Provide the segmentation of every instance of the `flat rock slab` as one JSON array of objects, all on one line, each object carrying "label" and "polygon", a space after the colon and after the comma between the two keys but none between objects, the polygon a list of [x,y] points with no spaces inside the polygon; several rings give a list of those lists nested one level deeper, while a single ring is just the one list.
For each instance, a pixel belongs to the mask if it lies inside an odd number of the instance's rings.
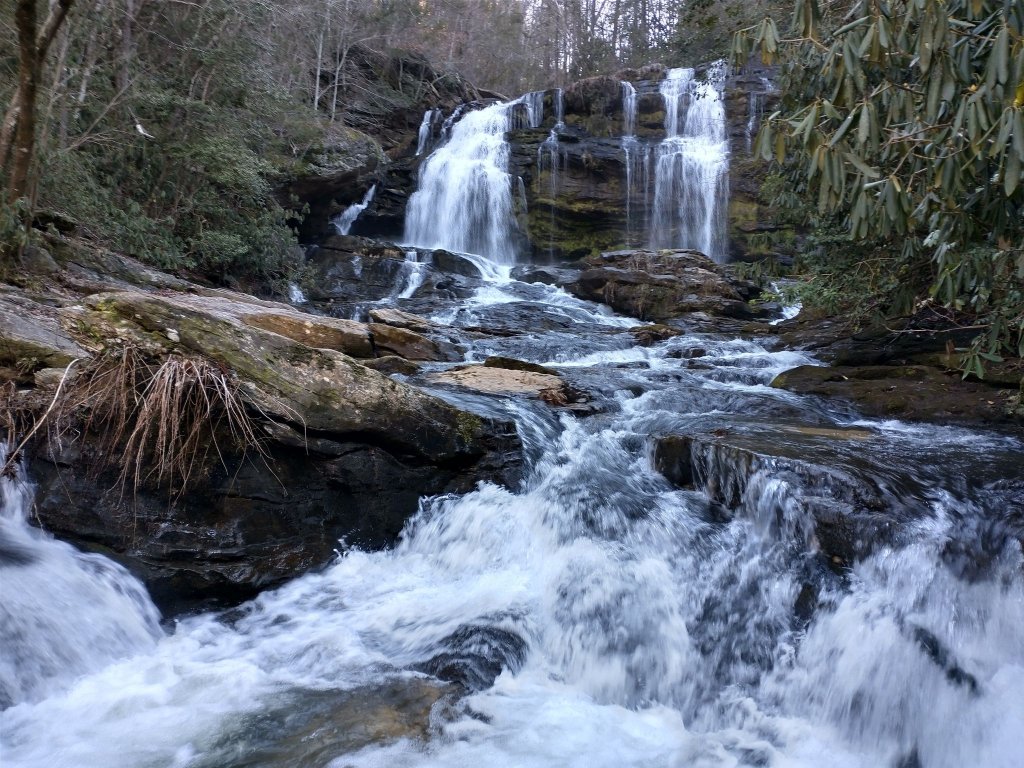
[{"label": "flat rock slab", "polygon": [[549,374],[485,366],[481,365],[431,374],[425,378],[431,383],[455,385],[491,394],[520,394],[539,395],[546,390],[559,390],[564,386],[561,377]]},{"label": "flat rock slab", "polygon": [[58,311],[25,298],[11,295],[0,297],[0,364],[19,368],[64,367],[77,358],[84,359],[92,356],[70,334],[61,327]]},{"label": "flat rock slab", "polygon": [[1016,399],[1021,391],[1010,388],[1000,389],[984,383],[962,379],[960,374],[955,372],[946,373],[932,366],[914,365],[890,366],[878,365],[825,367],[808,365],[795,368],[781,374],[772,381],[770,386],[798,393],[847,399],[866,415],[920,421],[1024,425],[1024,416]]},{"label": "flat rock slab", "polygon": [[421,333],[428,331],[437,327],[435,323],[426,318],[416,314],[393,308],[377,308],[369,310],[369,316],[372,322],[406,329]]}]

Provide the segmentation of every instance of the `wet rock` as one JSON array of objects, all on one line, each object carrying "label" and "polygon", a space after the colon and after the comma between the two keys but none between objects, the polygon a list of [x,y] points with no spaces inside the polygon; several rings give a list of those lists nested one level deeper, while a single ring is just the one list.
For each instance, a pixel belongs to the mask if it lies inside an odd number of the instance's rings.
[{"label": "wet rock", "polygon": [[283,692],[268,703],[257,713],[244,719],[236,729],[230,727],[205,750],[203,765],[216,765],[220,768],[303,768],[328,765],[347,755],[372,745],[381,746],[401,739],[426,740],[431,730],[433,712],[455,693],[453,686],[420,677],[405,677],[345,690],[308,690]]},{"label": "wet rock", "polygon": [[394,294],[406,260],[404,251],[395,245],[352,236],[334,236],[327,239],[308,256],[307,265],[313,272],[306,291],[309,300],[322,302],[327,301],[341,302],[372,301],[379,300]]},{"label": "wet rock", "polygon": [[369,329],[376,354],[381,357],[392,355],[415,361],[457,361],[463,359],[463,352],[453,344],[441,341],[435,341],[408,329],[371,322]]},{"label": "wet rock", "polygon": [[585,267],[576,282],[566,285],[567,291],[583,299],[604,303],[619,312],[645,320],[660,322],[690,313],[703,312],[724,317],[749,319],[758,315],[759,310],[749,305],[745,298],[753,293],[750,285],[729,276],[727,271],[697,251],[681,250],[621,251],[604,253],[583,261]]},{"label": "wet rock", "polygon": [[467,257],[441,249],[430,251],[430,261],[434,269],[443,273],[454,274],[476,279],[482,278],[482,274],[479,268]]},{"label": "wet rock", "polygon": [[854,403],[860,411],[872,416],[929,421],[979,423],[1009,423],[1024,424],[1024,418],[1013,413],[1016,394],[1013,389],[999,389],[974,381],[964,381],[959,373],[942,371],[930,366],[801,366],[782,373],[772,381],[771,386],[799,393],[841,398]]},{"label": "wet rock", "polygon": [[534,373],[557,376],[557,372],[552,369],[540,365],[502,356],[490,356],[482,363],[486,367],[499,368],[508,370],[532,372]]},{"label": "wet rock", "polygon": [[465,691],[474,692],[490,688],[501,671],[508,670],[514,673],[521,668],[528,652],[528,643],[518,634],[495,626],[466,626],[457,630],[439,643],[445,650],[427,661],[417,665],[418,669],[441,679],[455,684]]},{"label": "wet rock", "polygon": [[392,308],[378,308],[369,310],[369,317],[373,322],[392,326],[422,333],[436,328],[436,324],[422,316]]},{"label": "wet rock", "polygon": [[681,488],[690,488],[695,484],[692,453],[693,438],[685,435],[668,435],[657,438],[654,442],[651,458],[653,468],[673,484]]},{"label": "wet rock", "polygon": [[861,459],[858,444],[874,438],[869,430],[833,428],[810,425],[778,425],[775,432],[724,429],[706,434],[661,436],[653,439],[651,465],[677,487],[702,489],[711,501],[739,515],[751,517],[777,535],[794,536],[810,548],[818,549],[837,566],[850,565],[883,545],[898,541],[907,523],[920,517],[921,510],[905,503],[915,493],[914,479],[889,476],[879,480],[882,470]]},{"label": "wet rock", "polygon": [[420,367],[417,363],[395,355],[387,355],[379,358],[363,361],[365,366],[371,369],[387,375],[398,374],[409,376],[413,375],[419,371]]},{"label": "wet rock", "polygon": [[576,280],[579,272],[575,270],[546,266],[519,266],[512,269],[511,278],[527,283],[538,283],[555,286],[562,286]]},{"label": "wet rock", "polygon": [[637,345],[647,347],[684,334],[681,330],[669,326],[658,324],[650,324],[652,325],[638,326],[628,330]]}]

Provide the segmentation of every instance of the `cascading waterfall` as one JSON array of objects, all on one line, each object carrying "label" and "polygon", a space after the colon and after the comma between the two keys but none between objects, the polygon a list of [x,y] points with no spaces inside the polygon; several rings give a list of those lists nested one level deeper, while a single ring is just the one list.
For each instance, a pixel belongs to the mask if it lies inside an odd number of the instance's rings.
[{"label": "cascading waterfall", "polygon": [[559,138],[559,132],[565,129],[564,118],[564,91],[559,88],[554,90],[555,124],[548,136],[538,148],[537,165],[537,176],[541,177],[546,165],[549,175],[549,192],[551,197],[548,252],[550,256],[554,253],[554,248],[553,244],[556,227],[555,207],[554,202],[560,192],[560,173],[567,160],[561,149]]},{"label": "cascading waterfall", "polygon": [[720,91],[726,72],[724,62],[709,68],[704,80],[696,80],[692,69],[670,69],[660,89],[665,102],[665,121],[666,137],[655,150],[655,177],[650,239],[653,247],[661,248],[676,247],[697,249],[719,262],[726,258],[724,215],[728,192],[728,144],[725,127],[725,113]]},{"label": "cascading waterfall", "polygon": [[767,98],[773,91],[772,83],[768,78],[761,76],[760,79],[762,91],[751,90],[748,95],[748,117],[745,134],[747,152],[751,152],[754,137],[757,133],[764,115],[765,102]]},{"label": "cascading waterfall", "polygon": [[509,147],[504,134],[510,129],[510,112],[514,102],[495,104],[467,114],[452,126],[450,140],[431,154],[421,167],[418,189],[410,198],[407,209],[404,240],[408,245],[485,255],[499,264],[514,264],[516,259],[518,229],[514,213],[512,179],[508,172]]},{"label": "cascading waterfall", "polygon": [[[99,555],[82,553],[30,526],[28,520],[33,491],[19,466],[13,478],[0,478],[0,646],[0,709],[21,703],[37,701],[66,689],[78,677],[100,669],[131,654],[151,651],[160,637],[159,614],[141,584],[122,567]],[[0,443],[0,466],[5,463],[8,448]]]},{"label": "cascading waterfall", "polygon": [[528,118],[528,127],[532,129],[536,129],[543,123],[545,91],[535,91],[525,94],[521,99],[522,103],[526,106]]},{"label": "cascading waterfall", "polygon": [[[1015,476],[1024,446],[1013,438],[961,429],[854,421],[866,438],[824,438],[802,453],[826,452],[839,468],[882,472],[885,503],[914,505],[906,534],[838,574],[817,550],[812,506],[830,502],[818,486],[766,458],[753,464],[712,440],[690,450],[700,468],[698,488],[680,491],[652,470],[647,438],[653,434],[699,434],[723,423],[731,436],[785,445],[787,419],[850,421],[855,415],[766,387],[780,371],[812,361],[797,352],[770,352],[754,342],[688,333],[652,347],[636,347],[620,329],[633,325],[550,287],[503,281],[453,309],[474,329],[516,302],[539,313],[521,335],[470,337],[474,359],[503,354],[554,367],[607,394],[602,415],[585,419],[557,413],[541,403],[460,396],[495,415],[515,418],[530,460],[523,485],[512,490],[486,484],[466,494],[426,498],[395,548],[380,552],[348,551],[323,571],[311,573],[232,611],[184,618],[163,638],[126,575],[16,524],[11,538],[9,510],[26,508],[5,489],[2,606],[15,605],[14,658],[56,657],[61,684],[24,695],[0,714],[4,768],[177,766],[183,768],[523,765],[550,767],[638,768],[652,766],[839,768],[1015,768],[1024,762],[1019,730],[1024,714],[1024,586],[1019,525],[1024,486]],[[354,747],[344,747],[336,707],[452,670],[465,669],[470,691],[435,705],[427,735],[401,730],[401,710],[367,708],[366,721],[395,721],[396,729]],[[135,640],[100,643],[111,654],[65,670],[63,657],[78,645],[93,647],[90,633]],[[955,555],[965,545],[980,570],[961,576]],[[712,487],[737,489],[726,509],[708,502]],[[812,606],[801,620],[793,608],[811,586]],[[913,494],[900,487],[904,473],[916,482]],[[687,365],[699,349],[701,367]],[[437,392],[459,404],[459,393]]]},{"label": "cascading waterfall", "polygon": [[[484,482],[468,493],[425,498],[393,548],[383,551],[345,550],[334,562],[230,611],[183,617],[166,636],[142,587],[118,565],[55,541],[26,523],[31,492],[23,478],[0,478],[0,748],[5,768],[252,768],[340,768],[505,766],[615,768],[753,768],[760,765],[793,768],[1018,768],[1024,764],[1024,645],[1019,641],[1024,620],[1024,481],[1019,476],[1024,442],[993,432],[863,419],[851,409],[768,387],[777,374],[814,359],[711,333],[686,333],[650,346],[638,346],[626,329],[639,325],[547,285],[518,283],[494,263],[512,259],[514,194],[504,138],[513,104],[496,104],[449,123],[448,142],[427,158],[410,212],[409,242],[469,252],[485,283],[474,295],[431,317],[465,345],[469,361],[501,355],[553,368],[591,393],[600,413],[584,419],[534,400],[434,389],[433,394],[486,416],[514,420],[528,456],[522,483],[511,489]],[[657,175],[666,196],[680,155],[699,165],[724,139],[718,86],[694,81],[691,70],[672,70],[663,85],[668,137],[659,148]],[[819,524],[846,518],[838,478],[848,476],[875,489],[854,511],[886,523],[866,554],[838,565],[821,540]],[[694,436],[686,449],[694,483],[680,489],[654,469],[654,435]],[[404,728],[403,692],[411,685],[446,686],[422,728]],[[415,294],[423,263],[410,247],[390,301]],[[660,210],[676,235],[682,227],[674,200]],[[514,333],[480,333],[480,328],[505,328],[509,317],[519,318]],[[346,705],[363,713],[351,727],[338,711]],[[374,734],[353,745],[344,738],[362,730]]]},{"label": "cascading waterfall", "polygon": [[620,141],[624,156],[626,199],[626,242],[635,245],[636,238],[635,209],[638,196],[644,205],[644,220],[647,220],[647,205],[650,151],[648,146],[638,141],[635,135],[637,116],[637,93],[635,87],[629,81],[622,81],[624,133]]},{"label": "cascading waterfall", "polygon": [[398,284],[399,289],[393,298],[402,299],[410,298],[423,283],[428,262],[421,261],[417,250],[410,249],[405,251],[405,261],[402,270],[403,281]]},{"label": "cascading waterfall", "polygon": [[429,109],[424,114],[419,128],[417,145],[416,156],[422,155],[429,147],[432,135],[433,125],[437,121],[441,114],[440,110],[434,109]]},{"label": "cascading waterfall", "polygon": [[374,198],[376,187],[375,183],[368,190],[360,202],[348,206],[343,212],[333,219],[332,223],[334,224],[337,234],[344,236],[348,235],[352,226],[363,211],[367,208]]},{"label": "cascading waterfall", "polygon": [[637,117],[637,93],[633,84],[627,81],[622,81],[621,86],[623,97],[623,138],[630,138],[635,136]]}]

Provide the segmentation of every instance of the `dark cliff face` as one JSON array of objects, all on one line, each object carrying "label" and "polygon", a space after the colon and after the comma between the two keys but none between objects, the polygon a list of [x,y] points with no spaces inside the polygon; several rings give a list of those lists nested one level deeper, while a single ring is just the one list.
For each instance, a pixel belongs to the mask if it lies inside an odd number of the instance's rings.
[{"label": "dark cliff face", "polygon": [[[665,138],[665,103],[658,89],[668,70],[659,64],[579,81],[561,91],[561,118],[557,142],[551,139],[557,121],[559,92],[553,89],[542,92],[543,120],[531,129],[524,104],[513,107],[509,170],[527,205],[519,217],[524,253],[537,262],[571,261],[600,251],[649,245],[655,148]],[[435,103],[423,104],[384,121],[381,142],[387,141],[387,156],[345,175],[346,193],[328,181],[313,179],[301,190],[312,211],[304,228],[311,242],[333,233],[328,218],[359,198],[372,183],[377,185],[376,197],[352,227],[351,234],[401,239],[407,202],[416,188],[420,166],[441,139],[444,121],[494,101],[469,92],[460,101],[454,90]],[[766,167],[749,154],[760,120],[778,99],[771,86],[771,70],[751,68],[728,76],[723,90],[730,155],[728,222],[728,255],[731,260],[766,256],[786,235],[773,223],[771,212],[759,194]],[[636,117],[632,139],[622,139],[626,131],[622,82],[630,82],[636,90]],[[416,156],[418,134],[424,114],[429,107],[440,110],[428,124],[426,151]],[[708,66],[697,67],[697,78],[704,76]]]}]

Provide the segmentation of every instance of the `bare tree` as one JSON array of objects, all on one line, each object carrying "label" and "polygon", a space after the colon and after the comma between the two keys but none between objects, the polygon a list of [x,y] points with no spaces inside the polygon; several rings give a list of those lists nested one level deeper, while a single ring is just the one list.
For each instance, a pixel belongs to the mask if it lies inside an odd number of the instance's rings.
[{"label": "bare tree", "polygon": [[70,10],[74,0],[56,0],[51,4],[47,17],[40,28],[37,23],[36,0],[18,0],[15,12],[15,19],[19,45],[18,85],[0,129],[0,160],[8,174],[8,198],[11,202],[26,197],[29,191],[30,171],[35,149],[36,125],[36,101],[41,71],[48,49]]}]

